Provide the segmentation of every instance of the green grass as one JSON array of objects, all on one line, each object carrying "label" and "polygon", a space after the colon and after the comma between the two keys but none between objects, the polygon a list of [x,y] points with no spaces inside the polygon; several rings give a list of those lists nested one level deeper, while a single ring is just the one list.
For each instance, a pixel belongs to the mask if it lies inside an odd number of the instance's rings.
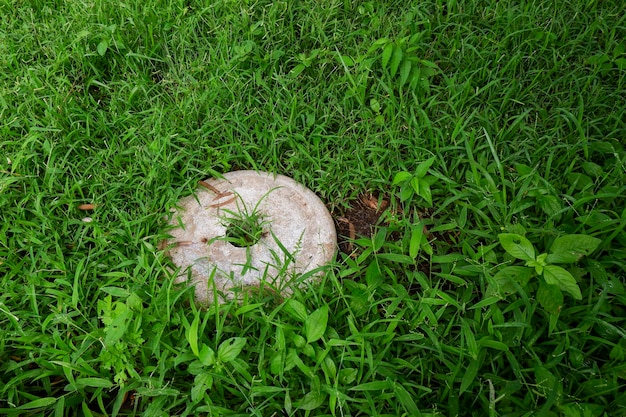
[{"label": "green grass", "polygon": [[[477,415],[500,416],[626,416],[626,95],[626,17],[620,0],[550,2],[518,1],[316,1],[148,1],[143,2],[0,0],[0,415],[19,415],[432,416]],[[340,256],[321,282],[284,300],[274,294],[250,294],[244,303],[197,310],[191,290],[175,287],[159,242],[167,236],[164,217],[180,197],[192,194],[199,180],[236,169],[258,169],[287,175],[313,189],[336,214],[365,192],[388,195],[392,203],[373,239],[358,239],[356,256]],[[581,288],[581,301],[567,295],[553,312],[537,301],[543,291],[538,277],[512,284],[511,294],[497,298],[489,291],[504,266],[524,265],[505,252],[497,238],[502,232],[523,233],[540,252],[564,234],[584,234],[602,240],[595,252],[566,267]],[[414,173],[422,161],[435,157],[428,173],[432,200],[392,182],[398,172]],[[92,212],[77,209],[87,203],[97,205]]]}]

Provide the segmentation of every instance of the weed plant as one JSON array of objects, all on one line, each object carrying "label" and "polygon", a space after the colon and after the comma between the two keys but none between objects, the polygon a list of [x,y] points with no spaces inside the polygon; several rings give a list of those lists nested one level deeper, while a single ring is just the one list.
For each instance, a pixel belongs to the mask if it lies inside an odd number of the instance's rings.
[{"label": "weed plant", "polygon": [[[528,1],[214,1],[147,0],[143,2],[0,0],[0,415],[16,415],[405,416],[617,416],[626,415],[626,54],[626,18],[622,0],[550,2]],[[285,174],[313,189],[334,212],[341,212],[364,191],[387,196],[392,200],[374,236],[357,239],[355,253],[341,256],[322,280],[283,299],[275,294],[251,294],[245,302],[200,309],[193,305],[192,289],[174,287],[168,261],[157,244],[168,235],[163,218],[181,197],[193,193],[198,180],[236,169],[255,169]],[[547,252],[562,235],[583,235],[600,241],[595,248],[566,266],[579,291],[547,306],[541,279],[518,281],[509,268],[527,268],[500,245],[499,234]]]}]

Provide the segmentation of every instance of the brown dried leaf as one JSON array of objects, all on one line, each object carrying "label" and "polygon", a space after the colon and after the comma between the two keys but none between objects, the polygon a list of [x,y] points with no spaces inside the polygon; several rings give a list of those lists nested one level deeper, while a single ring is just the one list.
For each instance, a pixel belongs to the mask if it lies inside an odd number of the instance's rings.
[{"label": "brown dried leaf", "polygon": [[[235,201],[235,197],[233,197],[226,200],[225,201],[210,205],[209,207],[214,208],[218,208],[231,203],[231,202]],[[230,194],[226,194],[224,195],[228,195]]]},{"label": "brown dried leaf", "polygon": [[199,183],[198,184],[208,189],[214,193],[218,195],[222,194],[221,193],[218,189],[208,183],[208,182],[201,180],[197,182]]}]

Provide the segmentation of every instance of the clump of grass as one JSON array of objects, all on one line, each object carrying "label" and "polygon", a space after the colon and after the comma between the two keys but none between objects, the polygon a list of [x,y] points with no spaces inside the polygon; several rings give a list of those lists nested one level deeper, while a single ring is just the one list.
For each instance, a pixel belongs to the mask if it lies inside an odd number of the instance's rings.
[{"label": "clump of grass", "polygon": [[[624,16],[621,1],[574,1],[559,10],[548,4],[509,2],[326,2],[222,2],[211,5],[152,1],[136,4],[66,2],[54,6],[38,0],[0,4],[0,206],[0,414],[127,415],[464,415],[618,415],[624,412],[626,285],[625,88]],[[342,257],[320,283],[283,300],[270,292],[250,293],[243,304],[232,303],[201,310],[194,307],[192,289],[174,287],[165,256],[156,246],[165,237],[163,216],[205,176],[243,168],[283,173],[309,186],[333,208],[345,208],[364,191],[390,194],[391,203],[374,236],[357,239],[355,255]],[[567,297],[548,311],[536,298],[540,282],[510,282],[505,299],[488,290],[516,260],[499,245],[498,234],[522,235],[537,248],[549,248],[563,235],[585,235],[601,241],[594,252],[567,267],[580,290],[580,300]],[[93,203],[88,215],[77,207]]]}]

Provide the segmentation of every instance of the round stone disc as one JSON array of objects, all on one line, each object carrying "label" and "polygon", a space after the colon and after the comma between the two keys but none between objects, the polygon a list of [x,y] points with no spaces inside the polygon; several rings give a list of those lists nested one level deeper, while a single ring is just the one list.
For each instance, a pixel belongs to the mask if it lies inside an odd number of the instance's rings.
[{"label": "round stone disc", "polygon": [[[286,176],[254,171],[236,171],[224,174],[224,179],[209,179],[201,182],[197,194],[181,199],[170,223],[174,228],[170,233],[172,237],[166,242],[172,262],[181,269],[177,282],[190,280],[189,284],[195,286],[195,296],[198,303],[207,304],[233,299],[238,291],[247,287],[263,287],[286,295],[290,293],[290,285],[295,278],[330,263],[336,252],[336,232],[332,218],[321,200],[310,190]],[[239,238],[243,229],[246,239]],[[316,277],[314,272],[308,279]]]}]

